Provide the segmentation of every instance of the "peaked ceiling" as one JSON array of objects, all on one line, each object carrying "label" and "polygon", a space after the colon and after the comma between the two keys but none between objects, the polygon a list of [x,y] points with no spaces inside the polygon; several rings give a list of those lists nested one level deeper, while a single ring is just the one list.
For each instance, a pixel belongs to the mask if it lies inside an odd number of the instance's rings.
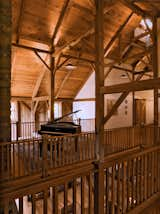
[{"label": "peaked ceiling", "polygon": [[[54,54],[56,63],[55,86],[55,98],[74,98],[82,87],[94,69],[95,48],[94,47],[94,28],[95,6],[93,0],[39,0],[12,0],[13,15],[12,16],[13,29],[12,40],[12,57],[11,90],[12,96],[29,97],[44,96],[48,96],[49,92],[49,80],[50,54],[52,43],[55,48]],[[106,0],[104,10],[104,30],[105,36],[104,40],[105,58],[111,59],[116,63],[127,63],[134,66],[142,59],[146,56],[147,50],[150,54],[150,49],[146,46],[145,42],[141,41],[141,37],[135,37],[134,33],[135,29],[139,26],[143,15],[150,14],[158,15],[160,8],[160,0],[150,0],[129,1],[123,0]],[[144,35],[147,30],[143,29]],[[141,65],[141,70],[145,67]]]}]

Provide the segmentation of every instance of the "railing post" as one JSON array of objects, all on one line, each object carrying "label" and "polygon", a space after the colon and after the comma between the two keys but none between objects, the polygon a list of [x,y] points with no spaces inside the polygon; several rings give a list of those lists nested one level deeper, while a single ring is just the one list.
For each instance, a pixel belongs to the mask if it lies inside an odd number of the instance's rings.
[{"label": "railing post", "polygon": [[48,139],[46,135],[43,135],[42,138],[42,177],[46,177],[48,174],[47,175],[48,171],[48,167],[47,156],[47,151],[48,147],[47,149],[48,145],[47,147],[48,143]]},{"label": "railing post", "polygon": [[104,212],[104,167],[103,163],[100,162],[94,163],[95,165],[95,169],[94,180],[94,184],[95,188],[94,189],[94,213],[97,214],[103,214]]}]

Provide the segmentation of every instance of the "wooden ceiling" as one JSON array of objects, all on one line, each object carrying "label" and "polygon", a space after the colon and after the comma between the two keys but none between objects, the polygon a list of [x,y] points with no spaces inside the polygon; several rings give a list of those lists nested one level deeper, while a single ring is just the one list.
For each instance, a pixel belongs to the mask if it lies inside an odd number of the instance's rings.
[{"label": "wooden ceiling", "polygon": [[[13,15],[12,16],[13,29],[12,40],[12,73],[11,92],[12,96],[28,97],[45,96],[49,95],[49,82],[50,52],[53,43],[55,50],[54,54],[56,62],[55,89],[55,98],[74,98],[82,87],[94,69],[94,57],[95,53],[94,42],[94,28],[95,6],[93,0],[22,0],[12,0]],[[105,36],[104,40],[105,58],[111,59],[116,63],[127,63],[135,66],[139,61],[145,57],[146,53],[150,51],[148,47],[139,38],[135,38],[134,33],[135,28],[139,26],[142,16],[159,15],[160,7],[160,0],[129,0],[106,0],[104,10],[105,21],[104,26]],[[68,65],[74,65],[71,70]],[[145,68],[141,64],[141,69]],[[151,63],[146,61],[146,63]]]}]

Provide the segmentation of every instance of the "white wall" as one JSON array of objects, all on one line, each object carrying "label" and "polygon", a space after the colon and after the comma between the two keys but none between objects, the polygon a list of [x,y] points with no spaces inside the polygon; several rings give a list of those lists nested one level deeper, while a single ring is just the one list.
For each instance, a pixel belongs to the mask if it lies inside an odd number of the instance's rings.
[{"label": "white wall", "polygon": [[[113,115],[107,123],[106,122],[105,128],[110,128],[123,127],[132,126],[132,93],[130,93],[126,98],[123,103],[119,106],[117,115]],[[135,97],[139,99],[146,99],[146,123],[148,124],[152,124],[153,122],[153,92],[151,89],[150,91],[146,91],[138,92],[135,93]],[[75,102],[73,105],[73,109],[76,110],[83,110],[76,115],[82,119],[95,118],[95,102]],[[76,99],[87,98],[95,98],[95,73],[93,73],[88,80],[76,97]],[[120,77],[126,72],[114,69],[112,69],[114,70],[110,73],[105,82],[105,85],[111,85],[128,82],[130,81],[127,77],[125,78]],[[120,95],[121,94],[113,94],[105,96],[105,116],[107,113],[107,100],[110,99],[117,100]],[[130,69],[132,68],[128,65],[123,65],[127,68]],[[107,71],[107,69],[105,69],[105,74]],[[130,77],[131,79],[131,75],[129,73]]]}]

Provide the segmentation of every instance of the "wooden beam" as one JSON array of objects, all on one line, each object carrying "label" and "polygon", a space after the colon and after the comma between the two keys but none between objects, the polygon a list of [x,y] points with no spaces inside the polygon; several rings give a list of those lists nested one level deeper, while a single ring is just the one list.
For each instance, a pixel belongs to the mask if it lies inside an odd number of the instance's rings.
[{"label": "wooden beam", "polygon": [[[32,98],[37,96],[38,91],[40,87],[41,83],[46,72],[46,68],[44,67],[44,63],[43,66],[41,69],[40,73],[38,77],[35,85],[32,93]],[[47,55],[46,59],[45,62],[49,56],[50,55]]]},{"label": "wooden beam", "polygon": [[71,55],[67,54],[62,54],[62,57],[69,58],[69,57],[73,59],[78,59],[76,60],[84,61],[90,63],[95,63],[95,61],[93,60],[81,57]]},{"label": "wooden beam", "polygon": [[31,101],[32,98],[30,97],[24,97],[16,96],[12,96],[11,99],[11,101]]},{"label": "wooden beam", "polygon": [[133,3],[132,3],[127,0],[118,0],[125,5],[127,7],[132,10],[132,11],[138,15],[142,16],[143,17],[148,17],[146,16],[151,17],[152,17],[153,14],[149,13],[151,12],[145,11]]},{"label": "wooden beam", "polygon": [[[129,90],[124,92],[120,95],[120,96],[116,102],[113,106],[109,113],[105,116],[103,121],[104,123],[105,124],[113,115],[117,109],[128,95],[129,95],[130,91]],[[136,81],[139,81],[142,77],[141,73],[136,79]]]},{"label": "wooden beam", "polygon": [[60,27],[64,19],[66,11],[68,7],[70,0],[65,0],[65,1],[62,8],[58,21],[55,27],[54,33],[53,33],[51,45],[52,44],[56,45],[54,44],[55,42],[55,40],[58,33]]},{"label": "wooden beam", "polygon": [[70,58],[71,60],[71,57],[67,57],[62,63],[56,66],[55,71],[56,71],[62,67]]},{"label": "wooden beam", "polygon": [[21,0],[20,3],[20,9],[17,23],[16,36],[17,36],[16,41],[17,45],[19,43],[19,39],[22,26],[22,18],[24,11],[24,0]]},{"label": "wooden beam", "polygon": [[69,70],[65,76],[65,77],[62,82],[56,93],[55,98],[59,98],[58,97],[60,94],[62,90],[64,85],[67,81],[72,73],[72,70]]},{"label": "wooden beam", "polygon": [[31,111],[31,107],[23,101],[21,101],[22,104],[30,111]]},{"label": "wooden beam", "polygon": [[46,67],[50,72],[51,70],[51,69],[45,61],[39,54],[37,51],[34,51],[34,52],[36,55],[40,60]]},{"label": "wooden beam", "polygon": [[[65,45],[54,52],[54,56],[56,56],[66,51],[67,50],[68,50],[72,47],[76,45],[84,38],[88,37],[88,36],[93,34],[94,32],[95,34],[94,24],[93,27],[91,23],[92,28],[91,26],[87,31],[86,31],[82,34],[76,38],[72,40],[65,44]],[[103,11],[104,15],[108,13],[108,11],[112,8],[112,4],[111,6],[107,6],[106,9],[105,7]]]},{"label": "wooden beam", "polygon": [[150,90],[155,88],[159,88],[160,86],[160,78],[156,78],[158,79],[152,79],[139,81],[135,81],[128,83],[119,84],[111,86],[107,86],[101,87],[100,93],[102,94],[106,94],[119,93],[127,91],[129,88],[129,91],[137,91]]},{"label": "wooden beam", "polygon": [[94,211],[95,213],[104,214],[104,197],[100,197],[100,195],[104,196],[104,182],[102,182],[104,178],[104,172],[102,163],[104,160],[104,126],[103,122],[104,112],[104,94],[100,94],[100,88],[105,85],[104,84],[104,12],[103,14],[104,6],[104,0],[95,0],[96,11],[95,22],[95,52],[96,56],[95,61],[95,71],[96,93],[96,123],[95,127],[96,137],[96,157],[99,162],[98,166],[97,164],[98,171],[95,175],[94,180],[95,178],[95,190],[94,195],[95,193],[94,202]]},{"label": "wooden beam", "polygon": [[50,54],[51,52],[50,51],[37,48],[31,47],[24,45],[13,43],[12,42],[12,46],[24,49],[34,51],[45,53],[46,53]]},{"label": "wooden beam", "polygon": [[35,115],[39,102],[38,100],[37,100],[34,106],[33,111],[34,116]]},{"label": "wooden beam", "polygon": [[[155,81],[158,77],[158,38],[157,40],[158,32],[158,27],[157,29],[158,22],[156,17],[155,16],[152,20],[153,24],[153,34],[151,35],[153,35],[152,39],[153,37],[153,42],[152,59],[153,73]],[[158,129],[159,117],[159,113],[158,106],[159,108],[158,99],[158,88],[154,88],[154,144],[155,144],[159,143],[158,134]]]},{"label": "wooden beam", "polygon": [[112,37],[110,41],[104,49],[104,57],[106,57],[107,56],[109,52],[112,47],[112,46],[121,33],[125,26],[126,26],[133,15],[135,13],[131,12],[130,14],[124,22],[119,28],[116,32],[114,36]]},{"label": "wooden beam", "polygon": [[32,100],[36,102],[37,101],[44,101],[49,100],[49,96],[42,96],[40,97],[33,97],[33,99]]},{"label": "wooden beam", "polygon": [[95,98],[81,98],[83,99],[79,98],[81,99],[74,99],[73,102],[84,102],[91,101],[95,101]]}]

